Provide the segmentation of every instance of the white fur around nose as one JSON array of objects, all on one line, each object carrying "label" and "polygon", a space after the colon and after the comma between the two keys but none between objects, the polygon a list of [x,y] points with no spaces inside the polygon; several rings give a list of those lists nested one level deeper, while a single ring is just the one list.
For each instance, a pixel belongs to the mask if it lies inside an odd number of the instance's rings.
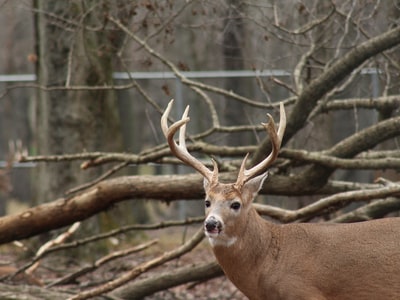
[{"label": "white fur around nose", "polygon": [[226,235],[225,230],[224,232],[225,225],[220,215],[219,215],[215,213],[210,213],[207,217],[205,221],[206,223],[209,219],[213,218],[219,222],[220,222],[222,229],[222,231],[218,234],[214,234],[208,233],[205,229],[205,234],[208,238],[209,242],[212,247],[219,246],[231,247],[237,240],[237,237],[233,236],[229,237],[231,236]]},{"label": "white fur around nose", "polygon": [[205,221],[206,222],[210,219],[214,219],[218,221],[220,224],[221,222],[222,227],[224,227],[224,223],[222,219],[219,214],[215,213],[210,213],[207,217]]}]

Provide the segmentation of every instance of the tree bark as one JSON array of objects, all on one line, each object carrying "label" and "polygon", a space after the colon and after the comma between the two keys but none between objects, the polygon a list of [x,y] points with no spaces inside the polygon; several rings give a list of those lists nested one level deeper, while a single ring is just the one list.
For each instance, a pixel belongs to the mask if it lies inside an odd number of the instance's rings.
[{"label": "tree bark", "polygon": [[[400,134],[400,117],[396,117],[378,123],[351,136],[338,143],[326,152],[326,154],[341,158],[350,158],[360,153],[369,149],[372,149],[381,143],[397,136]],[[335,168],[327,167],[315,164],[296,176],[303,186],[309,187],[313,189],[324,186],[330,176],[335,170]]]},{"label": "tree bark", "polygon": [[[103,30],[98,31],[86,29],[87,26],[100,26],[107,6],[91,1],[62,1],[58,2],[37,0],[37,7],[38,12],[36,21],[38,48],[38,83],[43,86],[98,85],[112,85],[112,56],[117,45],[111,43],[111,37]],[[41,154],[60,154],[99,150],[110,151],[120,151],[121,139],[115,102],[114,91],[53,91],[49,92],[38,89],[36,102],[37,136],[37,151]],[[79,173],[76,164],[66,162],[57,164],[40,164],[37,169],[38,178],[36,203],[41,203],[59,197],[63,191],[96,176],[101,173],[101,168]],[[81,24],[74,26],[62,23],[58,18],[80,20]],[[91,5],[97,5],[96,9],[91,9]],[[119,39],[114,37],[114,41]]]},{"label": "tree bark", "polygon": [[[202,181],[200,177],[196,175],[186,176],[140,176],[122,177],[101,182],[97,185],[80,194],[70,198],[60,198],[50,203],[46,203],[29,209],[17,215],[10,215],[0,218],[0,244],[29,237],[52,230],[57,229],[87,218],[107,209],[119,202],[135,198],[156,198],[165,200],[199,198],[202,193]],[[197,184],[198,188],[198,193],[193,193],[193,186]],[[157,189],[154,188],[154,182],[157,182]],[[188,181],[182,182],[183,177]]]}]

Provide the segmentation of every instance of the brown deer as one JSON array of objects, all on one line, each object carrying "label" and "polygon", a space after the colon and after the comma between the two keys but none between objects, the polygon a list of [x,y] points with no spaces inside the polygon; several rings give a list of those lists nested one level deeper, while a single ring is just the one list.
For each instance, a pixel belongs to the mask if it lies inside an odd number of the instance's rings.
[{"label": "brown deer", "polygon": [[[197,170],[204,178],[206,220],[205,218],[204,229],[217,260],[228,278],[250,299],[320,300],[324,299],[357,300],[400,299],[400,218],[392,218],[348,224],[299,223],[280,225],[269,222],[260,217],[252,206],[252,202],[267,176],[266,168],[277,158],[286,125],[286,118],[283,105],[280,106],[280,123],[277,132],[272,117],[268,115],[269,120],[267,124],[263,124],[270,137],[272,144],[272,152],[262,162],[248,170],[245,168],[247,155],[240,168],[236,182],[232,184],[218,182],[218,165],[213,161],[214,171],[210,170],[188,152],[185,143],[185,128],[188,121],[188,106],[180,120],[168,127],[167,121],[172,105],[171,100],[162,117],[161,125],[172,153],[183,162]],[[174,135],[180,128],[179,145],[174,140]]]}]

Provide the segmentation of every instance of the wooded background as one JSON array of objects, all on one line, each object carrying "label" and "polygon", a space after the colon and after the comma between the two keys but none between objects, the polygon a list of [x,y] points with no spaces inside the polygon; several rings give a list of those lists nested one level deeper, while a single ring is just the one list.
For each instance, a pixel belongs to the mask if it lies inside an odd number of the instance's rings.
[{"label": "wooded background", "polygon": [[[201,226],[203,211],[202,178],[170,155],[159,125],[162,112],[171,98],[176,98],[172,117],[177,120],[186,105],[190,105],[190,122],[188,126],[188,149],[208,165],[214,157],[218,163],[223,180],[233,181],[243,156],[250,152],[252,165],[269,154],[269,140],[261,126],[270,112],[278,123],[278,104],[283,101],[289,118],[281,152],[255,205],[261,214],[275,222],[356,222],[398,214],[400,207],[398,177],[400,162],[399,72],[400,2],[375,0],[297,1],[190,0],[186,1],[117,0],[35,1],[3,1],[0,6],[1,41],[0,80],[0,158],[4,160],[1,176],[0,233],[2,264],[11,265],[23,275],[41,279],[47,285],[32,292],[12,291],[6,281],[17,277],[5,276],[0,291],[34,296],[36,292],[59,298],[84,299],[105,294],[124,299],[139,299],[176,286],[222,275],[207,247],[197,246],[202,240]],[[129,254],[131,264],[118,263],[120,267],[98,279],[101,258],[110,259],[114,256],[121,258]],[[66,262],[61,271],[43,272],[55,257],[65,257],[65,249],[71,249],[68,254],[81,264],[73,267]],[[178,260],[172,267],[165,263],[197,250],[206,251],[207,261]],[[190,237],[180,244],[179,238],[155,246],[151,237],[185,236],[187,229]],[[79,276],[73,274],[88,261],[92,262],[92,269]],[[173,299],[183,292],[186,299],[192,290],[183,289],[168,292]],[[150,247],[154,249],[141,258],[130,253]],[[217,299],[241,299],[237,292],[235,296],[218,294]],[[151,230],[172,226],[174,230],[155,233]],[[55,239],[59,236],[70,239],[66,245]],[[76,222],[82,222],[69,233],[65,230]],[[63,273],[72,276],[60,283]],[[14,273],[6,269],[4,275]],[[166,274],[176,277],[166,279]]]}]

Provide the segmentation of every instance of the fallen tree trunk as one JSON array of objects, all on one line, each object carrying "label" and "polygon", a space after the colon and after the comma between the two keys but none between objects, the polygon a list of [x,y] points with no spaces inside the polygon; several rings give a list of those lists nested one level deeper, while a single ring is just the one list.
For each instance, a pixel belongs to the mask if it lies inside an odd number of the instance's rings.
[{"label": "fallen tree trunk", "polygon": [[[200,177],[196,175],[186,175],[184,179],[180,176],[127,176],[103,181],[96,185],[76,195],[69,198],[63,198],[28,209],[20,214],[4,216],[0,220],[0,244],[2,244],[30,237],[69,225],[77,221],[83,220],[109,208],[116,203],[134,198],[154,198],[168,201],[176,199],[197,199],[202,197],[202,185]],[[198,184],[198,188],[194,187]],[[157,188],[154,187],[156,183]]]},{"label": "fallen tree trunk", "polygon": [[[8,243],[13,241],[31,237],[46,232],[64,227],[88,218],[111,207],[119,202],[134,199],[158,199],[166,202],[183,199],[202,199],[204,195],[202,176],[195,174],[183,175],[141,176],[128,176],[105,180],[90,188],[74,196],[59,199],[30,208],[19,214],[0,217],[0,244]],[[305,195],[300,184],[294,185],[290,177],[280,176],[272,176],[267,181],[268,189],[264,188],[261,193],[292,195]],[[334,183],[328,183],[324,188],[318,190],[318,194],[330,194],[348,190],[361,188],[355,184],[349,185],[338,185]],[[221,174],[222,180],[233,180],[234,174]],[[306,193],[313,193],[309,188]]]}]

